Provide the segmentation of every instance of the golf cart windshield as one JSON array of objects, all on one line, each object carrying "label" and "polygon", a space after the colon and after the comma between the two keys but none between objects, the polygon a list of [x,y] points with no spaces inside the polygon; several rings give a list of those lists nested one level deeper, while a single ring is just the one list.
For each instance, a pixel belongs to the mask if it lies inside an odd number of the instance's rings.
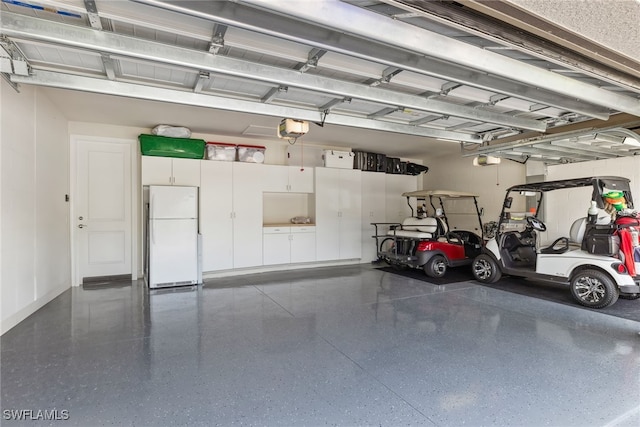
[{"label": "golf cart windshield", "polygon": [[407,198],[407,202],[412,212],[412,216],[434,216],[441,217],[445,222],[450,230],[458,228],[467,229],[475,229],[482,234],[482,227],[481,216],[482,212],[477,203],[477,197],[475,194],[457,191],[445,190],[417,190],[419,191],[406,192],[401,195]]},{"label": "golf cart windshield", "polygon": [[598,208],[611,212],[626,209],[633,209],[633,202],[631,194],[629,180],[622,177],[605,176],[601,177],[590,177],[553,181],[524,184],[513,186],[508,189],[503,205],[499,226],[499,231],[522,231],[527,225],[527,217],[532,216],[538,218],[542,216],[541,208],[545,193],[557,190],[587,187],[591,187],[591,200],[596,202]]}]

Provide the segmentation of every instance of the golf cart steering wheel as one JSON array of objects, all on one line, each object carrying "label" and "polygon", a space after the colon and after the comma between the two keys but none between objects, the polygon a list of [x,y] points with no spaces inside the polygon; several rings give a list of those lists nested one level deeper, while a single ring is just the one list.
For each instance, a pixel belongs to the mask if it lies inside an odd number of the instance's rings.
[{"label": "golf cart steering wheel", "polygon": [[542,232],[546,231],[546,225],[541,221],[537,218],[532,216],[529,216],[525,218],[527,222],[530,227],[537,231],[541,231]]}]

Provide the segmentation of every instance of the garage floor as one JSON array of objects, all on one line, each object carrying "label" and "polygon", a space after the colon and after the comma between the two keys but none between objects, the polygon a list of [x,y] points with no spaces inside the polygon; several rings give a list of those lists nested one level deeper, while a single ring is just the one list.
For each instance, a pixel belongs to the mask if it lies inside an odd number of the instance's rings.
[{"label": "garage floor", "polygon": [[640,323],[485,287],[470,281],[438,286],[362,266],[271,273],[208,281],[203,287],[148,292],[141,283],[69,290],[3,336],[1,342],[2,425],[9,425],[6,410],[68,410],[69,420],[63,425],[215,425],[314,426],[318,425],[451,426],[469,425],[640,426]]}]

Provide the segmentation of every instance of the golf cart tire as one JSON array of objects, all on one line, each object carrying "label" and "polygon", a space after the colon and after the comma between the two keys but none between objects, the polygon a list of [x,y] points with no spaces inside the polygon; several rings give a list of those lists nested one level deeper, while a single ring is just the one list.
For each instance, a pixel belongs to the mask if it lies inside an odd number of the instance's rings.
[{"label": "golf cart tire", "polygon": [[640,298],[640,293],[635,293],[637,294],[620,294],[619,297],[620,299],[631,300],[635,300]]},{"label": "golf cart tire", "polygon": [[444,256],[438,254],[433,256],[424,264],[423,269],[426,275],[433,278],[442,278],[446,274],[447,268],[447,261]]},{"label": "golf cart tire", "polygon": [[[598,309],[610,306],[618,300],[619,296],[619,291],[614,281],[605,273],[601,271],[593,269],[584,269],[575,274],[571,279],[570,288],[574,299],[581,305],[591,308]],[[597,285],[597,291],[603,295],[598,298],[590,288]]]},{"label": "golf cart tire", "polygon": [[474,260],[472,264],[472,271],[475,279],[483,283],[495,283],[502,277],[502,273],[498,264],[489,254],[479,254]]}]

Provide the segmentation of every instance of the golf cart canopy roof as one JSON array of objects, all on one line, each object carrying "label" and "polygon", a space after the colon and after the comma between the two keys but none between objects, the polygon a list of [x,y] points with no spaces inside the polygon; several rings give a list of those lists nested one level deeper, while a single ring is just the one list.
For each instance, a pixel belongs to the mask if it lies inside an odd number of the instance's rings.
[{"label": "golf cart canopy roof", "polygon": [[474,198],[478,196],[470,193],[461,192],[457,191],[441,190],[419,190],[415,191],[402,193],[402,197],[407,197],[426,198],[430,197],[447,198],[454,198],[458,199],[463,198]]},{"label": "golf cart canopy roof", "polygon": [[590,186],[601,189],[605,187],[609,189],[613,189],[621,191],[630,191],[629,179],[623,177],[607,176],[600,176],[598,177],[592,177],[578,178],[554,181],[541,182],[516,185],[509,188],[506,192],[517,191],[525,191],[546,192],[560,189],[584,187]]}]

